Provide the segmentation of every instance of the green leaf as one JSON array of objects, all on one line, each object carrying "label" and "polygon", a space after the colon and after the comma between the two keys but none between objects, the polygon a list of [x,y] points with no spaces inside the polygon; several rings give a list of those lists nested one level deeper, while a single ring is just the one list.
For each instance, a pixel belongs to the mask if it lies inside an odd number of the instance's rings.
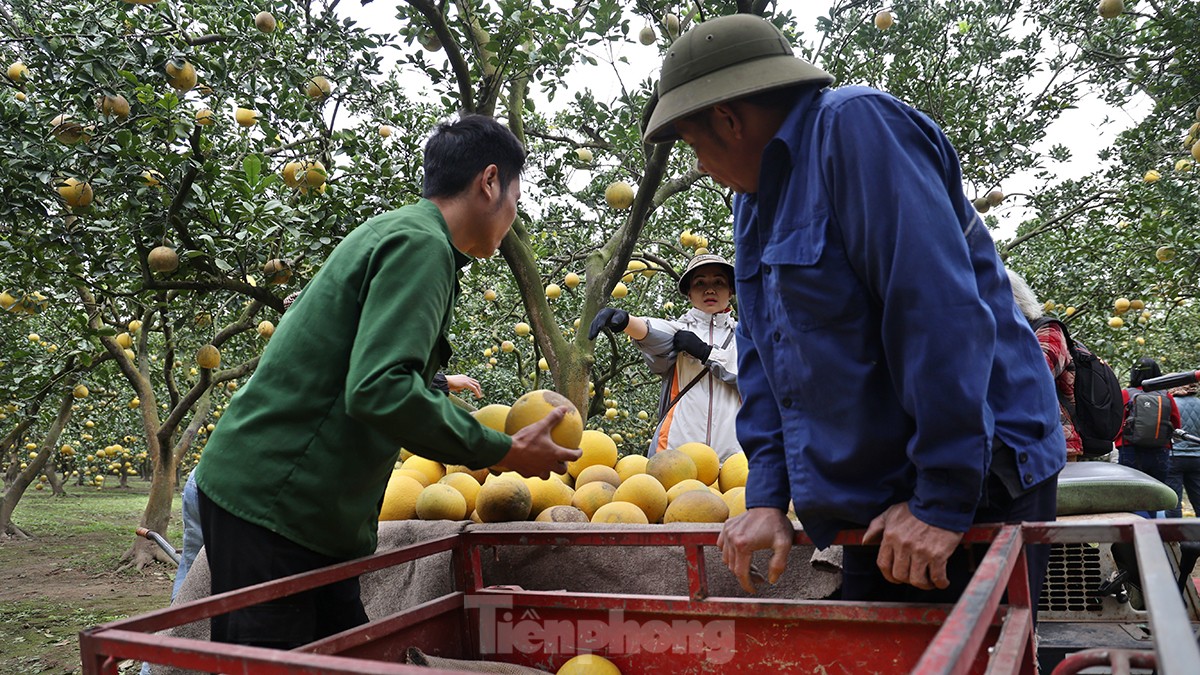
[{"label": "green leaf", "polygon": [[243,161],[243,169],[246,175],[246,180],[250,185],[254,185],[258,183],[260,171],[262,165],[261,161],[257,155],[249,155]]}]

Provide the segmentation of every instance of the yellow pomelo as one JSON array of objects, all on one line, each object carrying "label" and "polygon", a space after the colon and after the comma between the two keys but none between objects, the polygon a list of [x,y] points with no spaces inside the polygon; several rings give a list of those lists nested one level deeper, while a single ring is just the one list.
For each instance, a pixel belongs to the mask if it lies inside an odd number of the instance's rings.
[{"label": "yellow pomelo", "polygon": [[668,506],[663,518],[664,523],[680,522],[721,523],[729,518],[729,509],[722,498],[705,489],[688,491],[680,495]]},{"label": "yellow pomelo", "polygon": [[489,480],[481,487],[476,497],[476,509],[482,522],[488,523],[527,520],[532,507],[532,499],[529,489],[523,481],[506,478],[495,480]]},{"label": "yellow pomelo", "polygon": [[535,518],[536,522],[588,523],[589,520],[586,514],[578,508],[568,505],[555,505],[544,510]]},{"label": "yellow pomelo", "polygon": [[504,433],[506,425],[506,420],[511,407],[500,404],[490,404],[471,413],[481,424],[494,430]]},{"label": "yellow pomelo", "polygon": [[512,405],[505,422],[505,433],[512,435],[524,428],[545,418],[551,411],[560,406],[568,406],[570,410],[551,431],[551,438],[556,444],[569,449],[579,448],[583,431],[583,421],[579,412],[569,400],[560,394],[549,390],[537,390],[524,394]]},{"label": "yellow pomelo", "polygon": [[737,487],[722,495],[722,498],[729,510],[729,517],[731,518],[740,515],[746,511],[745,500],[745,487]]},{"label": "yellow pomelo", "polygon": [[706,444],[698,442],[692,442],[678,446],[677,450],[689,456],[697,466],[697,480],[707,485],[711,484],[718,479],[720,460],[715,450]]},{"label": "yellow pomelo", "polygon": [[574,494],[574,489],[552,476],[549,480],[533,477],[523,479],[530,491],[532,500],[531,515],[539,514],[546,509],[558,505],[570,505]]},{"label": "yellow pomelo", "polygon": [[615,469],[610,467],[596,464],[588,467],[582,470],[576,478],[575,482],[576,488],[595,481],[602,481],[610,484],[615,488],[620,485],[621,480]]},{"label": "yellow pomelo", "polygon": [[617,461],[617,447],[614,441],[606,434],[597,430],[584,430],[581,435],[580,443],[577,447],[583,451],[580,459],[568,463],[568,471],[572,476],[577,478],[583,470],[591,466],[598,466],[614,467]]},{"label": "yellow pomelo", "polygon": [[621,675],[620,670],[610,661],[601,656],[593,654],[581,654],[569,660],[557,671],[555,675]]},{"label": "yellow pomelo", "polygon": [[115,335],[115,341],[122,349],[132,348],[132,336],[127,332],[123,332]]},{"label": "yellow pomelo", "polygon": [[73,178],[67,178],[58,185],[57,190],[59,194],[69,207],[86,207],[92,203],[94,195],[93,190],[89,183]]},{"label": "yellow pomelo", "polygon": [[432,484],[438,482],[445,474],[445,469],[441,463],[414,455],[403,462],[402,469],[409,469],[419,471],[425,474],[428,479],[426,485]]},{"label": "yellow pomelo", "polygon": [[217,368],[220,364],[220,352],[213,344],[206,344],[199,349],[196,356],[197,364],[201,367],[207,369],[212,369]]},{"label": "yellow pomelo", "polygon": [[605,482],[594,482],[583,486],[576,490],[572,500],[572,505],[584,512],[590,520],[597,510],[602,506],[611,502],[616,490],[613,486]]},{"label": "yellow pomelo", "polygon": [[449,485],[437,483],[423,488],[416,500],[415,508],[417,516],[422,520],[461,520],[465,518],[468,512],[467,505],[465,498],[458,490]]},{"label": "yellow pomelo", "polygon": [[427,486],[431,483],[427,474],[422,471],[414,469],[402,469],[396,470],[393,475],[398,474],[407,476],[415,480],[423,487]]},{"label": "yellow pomelo", "polygon": [[636,505],[626,502],[611,502],[600,507],[593,515],[590,522],[595,523],[624,523],[649,524],[645,513]]},{"label": "yellow pomelo", "polygon": [[477,484],[481,484],[491,474],[488,468],[473,470],[463,465],[445,465],[445,472],[447,476],[456,473],[462,473],[470,476],[474,478]]},{"label": "yellow pomelo", "polygon": [[657,453],[648,460],[646,469],[647,473],[657,479],[668,490],[679,482],[689,479],[696,479],[698,474],[696,465],[689,456],[675,449],[668,449]]},{"label": "yellow pomelo", "polygon": [[648,458],[642,455],[628,455],[619,459],[616,464],[615,469],[622,482],[626,480],[631,476],[645,473]]},{"label": "yellow pomelo", "polygon": [[748,473],[748,461],[745,453],[739,452],[726,459],[722,464],[719,479],[719,487],[723,493],[728,492],[734,488],[745,486]]},{"label": "yellow pomelo", "polygon": [[454,473],[448,473],[438,481],[438,484],[447,485],[458,491],[463,497],[465,501],[465,506],[464,515],[470,513],[475,510],[475,504],[477,495],[482,486],[470,473],[456,472]]},{"label": "yellow pomelo", "polygon": [[672,487],[667,493],[669,503],[675,501],[676,498],[685,492],[692,490],[711,490],[708,486],[698,480],[691,479],[681,481]]},{"label": "yellow pomelo", "polygon": [[635,193],[633,187],[629,184],[622,181],[611,183],[605,190],[605,199],[609,206],[614,209],[627,209],[634,203]]},{"label": "yellow pomelo", "polygon": [[178,255],[174,249],[164,245],[156,247],[149,252],[147,259],[148,265],[152,271],[162,273],[172,272],[178,268],[179,264],[179,259]]},{"label": "yellow pomelo", "polygon": [[182,61],[182,66],[176,66],[174,62],[167,62],[165,68],[168,78],[168,82],[170,86],[180,92],[186,92],[193,88],[197,83],[197,75],[194,67],[188,61]]},{"label": "yellow pomelo", "polygon": [[416,503],[418,496],[423,491],[423,486],[413,478],[394,472],[389,481],[385,493],[379,520],[383,521],[412,519],[416,517]]},{"label": "yellow pomelo", "polygon": [[658,522],[662,517],[668,505],[668,498],[666,490],[657,479],[647,474],[642,473],[632,475],[625,479],[615,492],[612,500],[634,504],[642,510],[650,523]]}]

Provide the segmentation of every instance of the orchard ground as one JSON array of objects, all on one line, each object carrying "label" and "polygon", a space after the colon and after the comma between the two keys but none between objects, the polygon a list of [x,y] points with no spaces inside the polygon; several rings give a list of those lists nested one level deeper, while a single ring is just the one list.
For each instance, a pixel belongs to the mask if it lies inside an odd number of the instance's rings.
[{"label": "orchard ground", "polygon": [[[0,673],[8,675],[80,673],[78,631],[88,627],[167,606],[175,568],[159,564],[143,572],[130,570],[118,571],[120,555],[127,549],[147,498],[149,482],[134,480],[127,490],[115,487],[99,490],[69,486],[67,498],[56,498],[44,491],[29,491],[18,508],[14,520],[34,538],[0,543]],[[180,545],[180,506],[178,494],[173,502],[172,529],[165,535],[173,544]],[[136,673],[139,664],[128,662],[122,666],[122,673]],[[1185,517],[1194,517],[1193,507],[1185,501]]]},{"label": "orchard ground", "polygon": [[[66,498],[55,498],[46,491],[29,491],[19,503],[13,521],[34,537],[28,540],[0,541],[0,674],[81,673],[78,632],[85,628],[167,606],[175,568],[158,563],[144,571],[118,571],[120,555],[128,548],[146,503],[150,483],[134,479],[126,490],[116,487],[99,490],[68,485]],[[176,494],[168,539],[178,546],[181,542],[179,498]],[[137,672],[137,664],[126,663],[121,672]]]}]

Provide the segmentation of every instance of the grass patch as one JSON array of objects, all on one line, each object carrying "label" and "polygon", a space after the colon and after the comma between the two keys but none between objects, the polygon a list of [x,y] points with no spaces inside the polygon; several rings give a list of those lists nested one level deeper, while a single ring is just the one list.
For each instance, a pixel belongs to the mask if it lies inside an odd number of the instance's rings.
[{"label": "grass patch", "polygon": [[[148,498],[149,482],[134,481],[128,489],[67,487],[68,497],[56,498],[43,491],[29,491],[14,512],[14,522],[34,539],[0,543],[0,673],[19,675],[38,673],[80,673],[78,632],[86,628],[167,606],[175,568],[159,564],[145,571],[129,570],[116,572],[121,556],[130,546]],[[180,541],[179,500],[176,496],[169,541]],[[127,663],[122,672],[136,672],[134,663]]]}]

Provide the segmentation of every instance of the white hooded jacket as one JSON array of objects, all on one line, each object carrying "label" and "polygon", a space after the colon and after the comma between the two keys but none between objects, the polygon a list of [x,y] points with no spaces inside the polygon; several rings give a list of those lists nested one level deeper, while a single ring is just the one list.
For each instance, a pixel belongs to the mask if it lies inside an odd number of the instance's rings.
[{"label": "white hooded jacket", "polygon": [[[737,355],[736,340],[732,336],[737,323],[729,311],[711,315],[699,309],[693,308],[674,321],[647,317],[648,333],[644,339],[634,341],[651,371],[664,377],[659,407],[659,426],[651,440],[649,455],[666,448],[675,448],[689,442],[701,442],[713,447],[722,461],[742,450],[736,439],[735,418],[741,402],[737,387]],[[673,349],[673,335],[680,330],[690,330],[713,347],[705,365],[687,353],[676,353]],[[706,374],[669,411],[666,407],[701,371]]]}]

